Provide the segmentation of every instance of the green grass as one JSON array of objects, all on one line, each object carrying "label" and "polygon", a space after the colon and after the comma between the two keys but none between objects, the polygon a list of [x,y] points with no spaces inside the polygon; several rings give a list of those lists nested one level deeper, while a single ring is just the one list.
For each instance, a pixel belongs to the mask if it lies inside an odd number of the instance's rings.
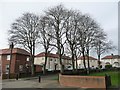
[{"label": "green grass", "polygon": [[107,74],[111,76],[111,79],[112,87],[116,87],[120,86],[120,72],[116,71],[107,71],[105,72],[93,73],[88,76],[105,76],[105,74]]},{"label": "green grass", "polygon": [[[118,71],[106,71],[102,72],[92,73],[86,76],[105,76],[105,74],[110,75],[111,79],[112,87],[116,87],[120,86],[120,72]],[[58,75],[54,75],[56,76],[51,77],[51,80],[58,80]]]},{"label": "green grass", "polygon": [[57,75],[53,76],[55,77],[51,77],[51,80],[58,80],[59,78],[59,76]]}]

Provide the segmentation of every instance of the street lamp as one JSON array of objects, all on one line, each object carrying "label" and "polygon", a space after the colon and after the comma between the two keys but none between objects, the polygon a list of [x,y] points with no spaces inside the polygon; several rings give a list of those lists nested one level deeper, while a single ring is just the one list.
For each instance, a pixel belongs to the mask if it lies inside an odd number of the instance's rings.
[{"label": "street lamp", "polygon": [[12,42],[9,47],[10,51],[10,59],[9,66],[8,79],[10,79],[10,73],[11,65],[12,55],[12,51],[14,47],[14,46],[13,42]]}]

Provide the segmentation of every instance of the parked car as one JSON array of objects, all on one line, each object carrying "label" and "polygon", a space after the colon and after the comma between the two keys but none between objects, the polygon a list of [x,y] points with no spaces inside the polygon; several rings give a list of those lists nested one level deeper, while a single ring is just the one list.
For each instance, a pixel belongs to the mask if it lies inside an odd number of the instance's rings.
[{"label": "parked car", "polygon": [[72,70],[74,68],[70,65],[66,65],[65,68],[67,70]]}]

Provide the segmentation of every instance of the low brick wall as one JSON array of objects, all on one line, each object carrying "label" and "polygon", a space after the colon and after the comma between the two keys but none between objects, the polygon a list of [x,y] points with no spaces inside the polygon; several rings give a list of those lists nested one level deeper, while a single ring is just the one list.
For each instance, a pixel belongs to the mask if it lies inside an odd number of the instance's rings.
[{"label": "low brick wall", "polygon": [[60,85],[65,86],[77,87],[84,88],[103,88],[101,89],[103,90],[103,89],[106,90],[105,77],[106,76],[81,76],[73,75],[75,76],[71,75],[63,75],[59,74],[59,81]]}]

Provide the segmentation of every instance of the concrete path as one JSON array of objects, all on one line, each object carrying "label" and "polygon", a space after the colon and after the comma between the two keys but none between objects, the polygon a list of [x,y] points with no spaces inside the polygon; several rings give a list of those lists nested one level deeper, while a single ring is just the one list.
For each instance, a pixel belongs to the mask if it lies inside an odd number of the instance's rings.
[{"label": "concrete path", "polygon": [[55,76],[54,75],[51,75],[47,76],[41,76],[41,80],[40,84],[38,81],[38,77],[28,78],[24,78],[17,80],[13,79],[7,80],[3,80],[2,84],[2,88],[71,88],[73,90],[86,90],[84,89],[77,88],[71,87],[65,87],[60,85],[58,81],[59,80],[55,80],[51,79]]}]

